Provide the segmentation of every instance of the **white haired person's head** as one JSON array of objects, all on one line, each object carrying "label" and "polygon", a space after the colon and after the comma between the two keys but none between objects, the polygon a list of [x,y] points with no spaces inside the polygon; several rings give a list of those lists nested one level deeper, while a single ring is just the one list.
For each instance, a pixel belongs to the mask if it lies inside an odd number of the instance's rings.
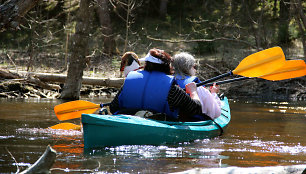
[{"label": "white haired person's head", "polygon": [[175,75],[179,75],[183,77],[188,76],[194,76],[196,72],[195,72],[197,69],[197,64],[195,58],[190,54],[186,52],[182,52],[174,55],[172,64],[174,68],[175,74]]}]

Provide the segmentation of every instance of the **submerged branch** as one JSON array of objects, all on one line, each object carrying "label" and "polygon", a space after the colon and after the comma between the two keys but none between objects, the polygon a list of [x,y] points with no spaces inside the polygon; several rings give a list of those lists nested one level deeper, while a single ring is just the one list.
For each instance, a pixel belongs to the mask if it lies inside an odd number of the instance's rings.
[{"label": "submerged branch", "polygon": [[50,173],[50,169],[54,163],[56,158],[56,151],[49,145],[48,145],[44,153],[34,164],[24,171],[19,174],[21,174],[44,173]]}]

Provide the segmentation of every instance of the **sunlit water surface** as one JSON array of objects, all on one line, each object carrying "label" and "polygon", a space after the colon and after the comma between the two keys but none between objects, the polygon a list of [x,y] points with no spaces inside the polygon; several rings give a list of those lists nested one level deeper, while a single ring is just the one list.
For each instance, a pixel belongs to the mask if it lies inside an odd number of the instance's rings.
[{"label": "sunlit water surface", "polygon": [[[0,173],[12,173],[23,170],[35,162],[43,153],[49,144],[57,151],[57,157],[51,173],[89,173],[93,172],[112,173],[165,173],[182,171],[194,168],[203,168],[237,166],[242,167],[289,165],[306,164],[306,102],[287,103],[283,102],[240,102],[230,101],[232,120],[224,135],[211,139],[199,140],[172,145],[163,145],[159,146],[143,145],[108,147],[84,152],[82,136],[82,132],[74,130],[69,131],[45,129],[51,126],[60,123],[53,112],[53,107],[63,102],[59,100],[37,99],[16,100],[0,99]],[[101,99],[86,99],[95,103],[100,103]],[[79,124],[79,119],[66,121]],[[110,132],[96,132],[100,133],[112,133]]]}]

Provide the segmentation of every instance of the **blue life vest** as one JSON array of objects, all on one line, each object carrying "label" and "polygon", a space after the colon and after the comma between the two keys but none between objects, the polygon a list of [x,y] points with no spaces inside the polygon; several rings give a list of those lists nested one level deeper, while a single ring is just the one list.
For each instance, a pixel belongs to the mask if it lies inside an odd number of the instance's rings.
[{"label": "blue life vest", "polygon": [[167,100],[168,94],[172,84],[175,83],[174,77],[161,72],[155,71],[151,72],[145,71],[133,71],[128,74],[125,80],[122,90],[119,96],[119,107],[125,109],[131,109],[148,110],[159,113],[164,113],[168,116],[174,119],[178,119],[178,110],[170,111],[169,105]]},{"label": "blue life vest", "polygon": [[185,76],[185,78],[181,77],[183,76],[177,75],[175,77],[177,83],[181,88],[185,89],[185,85],[192,82],[198,83],[202,82],[197,78],[199,77],[193,76]]}]

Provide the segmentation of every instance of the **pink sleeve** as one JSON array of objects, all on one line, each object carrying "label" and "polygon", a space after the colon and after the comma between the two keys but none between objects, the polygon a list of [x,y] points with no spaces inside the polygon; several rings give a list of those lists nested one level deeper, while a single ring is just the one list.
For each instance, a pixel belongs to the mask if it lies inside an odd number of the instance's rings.
[{"label": "pink sleeve", "polygon": [[202,113],[203,113],[209,116],[213,119],[214,119],[220,116],[221,114],[221,102],[219,98],[216,93],[209,93],[211,92],[202,86],[197,88],[198,96],[199,96],[202,107]]}]

